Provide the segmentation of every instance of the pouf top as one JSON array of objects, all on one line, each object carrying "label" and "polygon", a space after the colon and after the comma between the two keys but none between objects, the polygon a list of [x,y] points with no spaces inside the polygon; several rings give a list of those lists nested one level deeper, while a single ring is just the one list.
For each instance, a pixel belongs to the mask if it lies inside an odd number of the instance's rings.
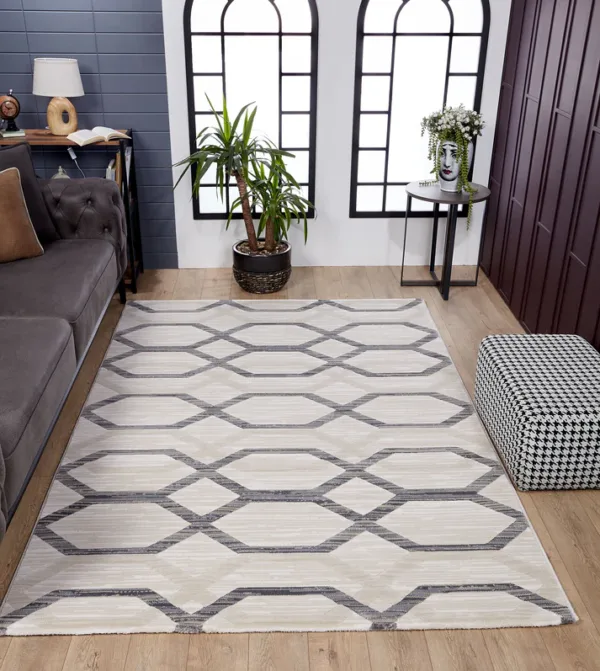
[{"label": "pouf top", "polygon": [[537,414],[600,414],[600,355],[584,338],[574,335],[534,334],[490,335],[481,342],[481,354],[485,354],[494,364],[494,368],[509,394],[518,398],[520,403]]}]

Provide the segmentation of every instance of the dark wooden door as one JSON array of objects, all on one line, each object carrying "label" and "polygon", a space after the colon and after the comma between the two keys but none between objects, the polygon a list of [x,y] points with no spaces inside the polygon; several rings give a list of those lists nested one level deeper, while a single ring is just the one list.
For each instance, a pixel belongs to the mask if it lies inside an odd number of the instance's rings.
[{"label": "dark wooden door", "polygon": [[482,266],[524,326],[531,332],[579,333],[600,349],[600,3],[593,0],[521,0],[513,4],[501,94],[491,177],[492,196],[488,215]]}]

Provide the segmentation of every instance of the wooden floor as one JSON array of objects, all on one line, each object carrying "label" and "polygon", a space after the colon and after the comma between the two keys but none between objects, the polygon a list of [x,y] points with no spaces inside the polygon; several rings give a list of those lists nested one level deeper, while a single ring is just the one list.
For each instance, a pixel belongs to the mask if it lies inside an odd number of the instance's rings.
[{"label": "wooden floor", "polygon": [[[600,671],[600,491],[521,494],[523,504],[581,621],[574,625],[533,629],[462,631],[208,635],[146,635],[0,638],[0,671],[180,671],[370,671]],[[477,288],[454,288],[449,302],[444,303],[434,288],[399,288],[397,267],[333,268],[296,268],[285,291],[265,298],[424,298],[469,392],[472,393],[478,345],[486,334],[520,332],[519,325],[485,276]],[[3,595],[29,537],[46,492],[117,323],[122,308],[115,299],[105,319],[42,458],[0,548],[1,590]],[[230,269],[148,271],[142,277],[137,299],[249,298],[232,282]]]}]

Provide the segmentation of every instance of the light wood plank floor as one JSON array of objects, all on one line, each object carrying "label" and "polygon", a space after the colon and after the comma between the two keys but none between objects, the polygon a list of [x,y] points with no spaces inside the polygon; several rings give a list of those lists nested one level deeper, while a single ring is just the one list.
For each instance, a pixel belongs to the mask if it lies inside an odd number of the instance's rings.
[{"label": "light wood plank floor", "polygon": [[[0,639],[0,671],[180,671],[514,671],[600,671],[600,491],[521,494],[522,502],[579,616],[580,623],[562,627],[473,631],[260,634],[242,635],[146,635],[10,638]],[[470,394],[473,389],[477,350],[481,339],[491,333],[521,332],[521,327],[484,275],[478,288],[454,288],[449,302],[443,302],[434,288],[400,288],[398,267],[346,268],[317,268],[296,268],[284,292],[264,299],[293,298],[424,298]],[[115,299],[112,304],[0,549],[0,591],[4,594],[33,527],[44,497],[123,309]],[[252,298],[235,286],[229,269],[147,271],[141,279],[138,299]]]}]

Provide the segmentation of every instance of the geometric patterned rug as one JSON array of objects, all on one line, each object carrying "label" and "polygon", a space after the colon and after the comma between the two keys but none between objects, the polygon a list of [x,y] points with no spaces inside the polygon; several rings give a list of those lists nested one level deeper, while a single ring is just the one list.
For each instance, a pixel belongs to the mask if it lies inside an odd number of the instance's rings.
[{"label": "geometric patterned rug", "polygon": [[419,300],[281,301],[153,301],[128,304],[60,467],[31,540],[0,613],[0,632],[10,635],[173,632],[304,631],[507,627],[557,625],[577,619],[473,408],[424,302]]}]

